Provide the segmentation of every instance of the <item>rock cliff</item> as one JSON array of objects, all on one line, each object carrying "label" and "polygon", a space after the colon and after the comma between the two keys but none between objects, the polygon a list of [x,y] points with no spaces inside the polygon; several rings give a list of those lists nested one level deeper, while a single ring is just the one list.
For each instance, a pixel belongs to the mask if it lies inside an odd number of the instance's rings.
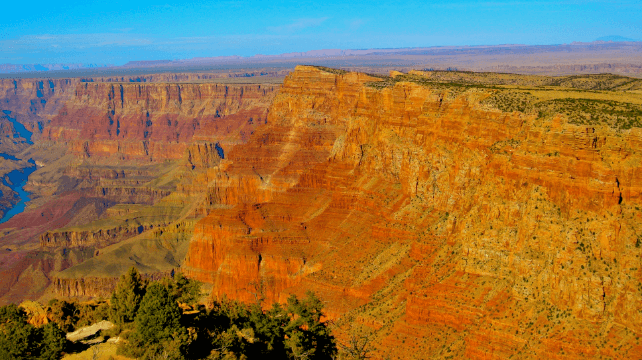
[{"label": "rock cliff", "polygon": [[30,131],[38,135],[42,129],[54,115],[56,115],[63,104],[72,97],[76,84],[80,81],[77,79],[0,79],[0,111],[9,111],[12,117],[22,124]]},{"label": "rock cliff", "polygon": [[64,169],[65,181],[89,196],[104,199],[118,205],[119,211],[103,213],[102,218],[48,231],[39,237],[41,248],[85,248],[100,249],[152,230],[161,229],[192,213],[191,209],[207,188],[207,172],[209,168],[218,166],[228,150],[247,141],[256,128],[266,123],[268,105],[279,87],[270,85],[169,84],[165,83],[129,84],[86,83],[78,84],[74,98],[62,108],[58,116],[45,128],[40,142],[64,143],[81,163],[73,162]]},{"label": "rock cliff", "polygon": [[[197,223],[184,266],[187,275],[214,284],[213,297],[229,296],[247,301],[260,298],[283,301],[288,294],[313,290],[325,300],[330,317],[339,317],[338,324],[361,323],[376,335],[380,358],[503,358],[640,357],[642,348],[639,344],[641,296],[640,229],[642,130],[637,126],[617,126],[596,122],[586,125],[574,123],[563,109],[552,114],[500,110],[492,100],[505,90],[482,86],[453,85],[401,77],[398,81],[311,67],[298,67],[286,80],[270,108],[267,125],[255,133],[246,145],[233,148],[210,187],[208,201],[220,207]],[[536,93],[530,101],[545,104],[551,97],[584,99],[597,95],[560,91]],[[601,101],[640,104],[639,94],[603,91]]]},{"label": "rock cliff", "polygon": [[[72,90],[77,80],[64,79],[54,80],[28,79],[0,79],[0,154],[2,158],[0,168],[0,176],[4,178],[12,170],[31,167],[25,160],[29,157],[18,156],[21,152],[28,148],[39,135],[42,129],[57,112],[64,102],[71,97]],[[0,215],[3,215],[19,201],[17,194],[3,183],[0,186]]]},{"label": "rock cliff", "polygon": [[[77,85],[73,98],[61,108],[60,112],[43,131],[42,140],[65,142],[74,153],[85,157],[117,155],[120,160],[141,159],[155,161],[182,158],[190,142],[196,137],[204,140],[225,137],[228,144],[241,143],[265,120],[270,97],[265,95],[275,92],[278,87],[270,85],[171,84],[167,83],[139,84],[120,83],[116,84],[84,82]],[[242,121],[227,116],[242,113],[248,117]]]}]

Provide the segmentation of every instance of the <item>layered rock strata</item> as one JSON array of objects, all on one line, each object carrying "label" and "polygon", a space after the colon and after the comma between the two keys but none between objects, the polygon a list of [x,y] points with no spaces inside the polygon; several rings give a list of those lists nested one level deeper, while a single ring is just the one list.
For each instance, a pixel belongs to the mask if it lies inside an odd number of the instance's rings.
[{"label": "layered rock strata", "polygon": [[[133,84],[81,83],[76,87],[73,99],[66,104],[43,132],[42,140],[65,142],[74,153],[85,157],[117,155],[120,160],[143,159],[150,161],[182,158],[193,138],[206,139],[226,138],[228,144],[240,143],[247,139],[257,126],[265,122],[270,95],[278,88],[272,85],[251,85],[237,86],[213,84]],[[244,121],[227,117],[238,112],[248,116]]]},{"label": "layered rock strata", "polygon": [[619,130],[603,125],[581,126],[570,124],[562,114],[549,119],[517,112],[506,113],[483,104],[495,90],[478,87],[453,88],[401,81],[388,86],[378,86],[379,79],[353,73],[329,72],[310,67],[299,67],[286,80],[270,109],[267,126],[254,134],[246,146],[233,148],[209,190],[209,201],[220,206],[197,224],[184,265],[189,276],[214,284],[213,297],[229,296],[247,301],[284,299],[289,294],[313,290],[323,298],[330,316],[342,315],[341,321],[364,324],[376,336],[379,358],[421,358],[597,357],[634,357],[642,355],[639,343],[642,300],[639,227],[642,175],[642,129]]},{"label": "layered rock strata", "polygon": [[37,135],[53,116],[57,114],[62,105],[73,96],[76,85],[79,81],[78,79],[0,79],[0,110],[7,111],[30,131]]},{"label": "layered rock strata", "polygon": [[[34,241],[43,246],[41,251],[3,253],[2,299],[24,298],[25,284],[39,284],[28,296],[40,294],[54,269],[53,287],[60,296],[103,296],[111,290],[120,272],[134,264],[150,275],[181,267],[190,276],[213,285],[213,298],[231,297],[249,302],[285,301],[288,295],[315,291],[336,323],[340,342],[355,324],[372,333],[377,358],[513,358],[640,357],[642,253],[640,221],[642,130],[636,126],[614,127],[589,119],[593,125],[573,125],[565,114],[503,112],[489,102],[502,88],[488,87],[489,75],[469,84],[447,84],[451,76],[476,77],[469,74],[398,74],[394,79],[313,67],[298,67],[284,82],[278,95],[275,87],[254,85],[78,83],[74,96],[44,130],[42,143],[66,144],[75,156],[60,179],[52,175],[58,200],[0,226],[4,244],[13,241],[26,249]],[[526,101],[590,99],[622,109],[635,109],[642,100],[625,79],[615,79],[618,87],[592,91],[538,88],[536,83],[523,90],[510,76],[501,75],[503,82],[530,94]],[[600,85],[606,78],[572,79],[570,86]],[[553,81],[521,77],[523,81]]]},{"label": "layered rock strata", "polygon": [[[64,298],[94,298],[98,297],[109,298],[116,287],[120,277],[84,277],[82,278],[57,278],[53,280],[53,286],[57,295]],[[176,271],[172,270],[150,274],[142,274],[142,278],[147,281],[156,281],[174,275]]]}]

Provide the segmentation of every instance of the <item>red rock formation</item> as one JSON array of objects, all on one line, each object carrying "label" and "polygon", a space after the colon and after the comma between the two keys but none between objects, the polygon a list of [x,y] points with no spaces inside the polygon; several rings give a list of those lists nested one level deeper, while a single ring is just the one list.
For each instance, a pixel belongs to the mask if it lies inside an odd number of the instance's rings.
[{"label": "red rock formation", "polygon": [[[266,117],[266,105],[278,87],[270,85],[167,84],[163,83],[137,84],[82,83],[77,86],[73,99],[64,106],[43,132],[42,140],[66,142],[74,153],[88,157],[95,156],[103,157],[115,154],[121,159],[145,159],[153,161],[182,158],[193,138],[207,140],[219,138],[230,144],[244,141]],[[238,117],[226,118],[236,113],[244,113],[252,118],[240,122]]]},{"label": "red rock formation", "polygon": [[287,294],[315,290],[326,302],[329,315],[356,319],[376,332],[380,357],[407,358],[416,353],[425,357],[507,358],[514,355],[536,358],[591,356],[640,357],[642,350],[636,339],[642,330],[640,278],[638,224],[642,179],[640,129],[620,131],[604,126],[579,126],[568,124],[562,116],[548,122],[520,113],[505,113],[479,104],[491,91],[476,89],[458,91],[400,82],[389,88],[364,84],[379,80],[360,74],[334,74],[310,67],[299,67],[286,80],[270,109],[268,125],[256,132],[247,144],[233,148],[210,188],[209,203],[227,206],[213,211],[197,225],[185,263],[188,275],[214,284],[214,297],[229,296],[251,302],[261,295],[268,300],[284,300]]},{"label": "red rock formation", "polygon": [[11,116],[19,121],[30,131],[34,132],[37,136],[44,125],[46,125],[53,116],[57,114],[61,106],[73,95],[73,91],[78,81],[77,79],[0,79],[0,110],[6,110],[11,111]]},{"label": "red rock formation", "polygon": [[[52,285],[57,296],[64,298],[96,298],[100,297],[109,298],[116,287],[120,277],[113,277],[109,278],[103,277],[84,277],[82,278],[54,278]],[[168,272],[147,274],[142,274],[142,279],[149,281],[155,281],[172,276],[173,271]]]}]

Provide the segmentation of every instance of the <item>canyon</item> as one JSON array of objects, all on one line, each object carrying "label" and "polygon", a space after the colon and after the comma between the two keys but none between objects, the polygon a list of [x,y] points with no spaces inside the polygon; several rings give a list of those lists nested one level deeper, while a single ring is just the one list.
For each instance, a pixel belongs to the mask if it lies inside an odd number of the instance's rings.
[{"label": "canyon", "polygon": [[[25,297],[39,297],[56,281],[50,274],[83,262],[100,253],[102,248],[152,230],[157,231],[191,214],[204,185],[193,180],[206,175],[207,168],[220,161],[226,150],[245,142],[258,126],[264,124],[270,100],[277,89],[277,85],[208,84],[126,81],[116,82],[111,79],[86,79],[51,81],[14,80],[5,82],[8,87],[2,104],[20,123],[33,132],[33,145],[27,144],[14,151],[4,150],[15,155],[13,163],[29,164],[27,158],[37,165],[37,171],[30,176],[25,188],[32,198],[26,210],[0,225],[1,240],[4,250],[2,271],[5,275],[0,293],[4,301],[18,301]],[[172,254],[179,250],[173,248],[155,262],[159,274],[171,267],[179,267],[181,256],[173,259]],[[2,191],[9,207],[18,202],[9,191]],[[118,271],[109,267],[103,275],[118,276]],[[38,107],[23,108],[25,103],[43,104]],[[184,185],[185,191],[175,191]],[[7,138],[18,139],[15,134]]]},{"label": "canyon", "polygon": [[[566,358],[589,357],[630,358],[641,356],[642,254],[640,235],[642,191],[642,80],[611,75],[544,76],[434,71],[393,72],[387,76],[299,65],[279,84],[226,84],[218,77],[180,74],[123,78],[36,80],[0,80],[2,108],[34,135],[31,140],[17,136],[11,121],[1,122],[3,133],[2,151],[18,160],[3,159],[2,170],[24,169],[29,158],[38,166],[25,187],[32,199],[24,211],[0,225],[0,300],[6,302],[57,297],[91,298],[108,296],[120,275],[132,266],[154,280],[177,271],[204,283],[214,299],[230,298],[267,304],[312,290],[322,299],[340,342],[356,328],[373,340],[375,358]],[[1,189],[9,207],[16,203],[10,192]]]}]

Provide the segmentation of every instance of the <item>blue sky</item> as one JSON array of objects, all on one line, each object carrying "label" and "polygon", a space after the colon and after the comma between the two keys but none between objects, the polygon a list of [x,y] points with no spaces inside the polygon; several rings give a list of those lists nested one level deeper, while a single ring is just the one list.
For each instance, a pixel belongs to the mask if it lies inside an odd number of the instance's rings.
[{"label": "blue sky", "polygon": [[274,54],[328,48],[346,49],[499,44],[557,44],[575,41],[592,41],[602,36],[615,35],[642,40],[642,1],[461,1],[407,1],[403,2],[353,1],[155,1],[114,0],[110,1],[23,2],[15,1],[2,5],[3,15],[0,19],[0,63],[107,63],[119,65],[131,60],[151,60],[234,55]]}]

